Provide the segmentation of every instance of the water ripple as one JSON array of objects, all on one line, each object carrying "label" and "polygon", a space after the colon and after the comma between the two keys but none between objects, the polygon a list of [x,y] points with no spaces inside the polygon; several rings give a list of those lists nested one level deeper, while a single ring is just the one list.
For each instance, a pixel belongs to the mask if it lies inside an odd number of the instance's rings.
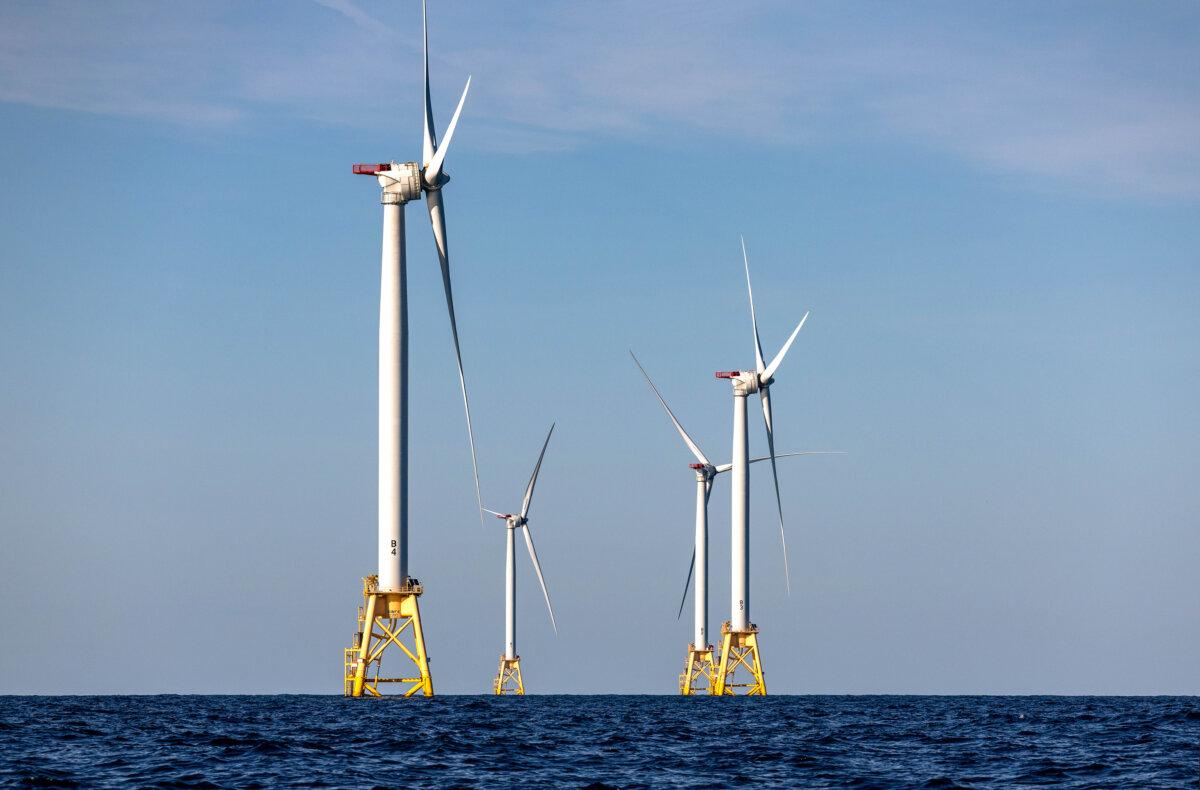
[{"label": "water ripple", "polygon": [[155,696],[151,697],[0,697],[0,785],[23,787],[151,787],[174,788],[335,787],[520,787],[633,788],[692,787],[987,788],[1045,786],[1075,788],[1196,787],[1200,776],[1200,702],[1196,698],[924,697],[771,697],[763,699],[718,699],[639,696],[441,697],[430,700],[358,700],[313,696],[215,697]]}]

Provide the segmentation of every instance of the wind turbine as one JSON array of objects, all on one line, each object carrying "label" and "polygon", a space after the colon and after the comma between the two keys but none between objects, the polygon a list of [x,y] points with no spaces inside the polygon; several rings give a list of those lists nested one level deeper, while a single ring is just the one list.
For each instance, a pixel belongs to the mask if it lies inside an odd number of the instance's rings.
[{"label": "wind turbine", "polygon": [[[444,171],[445,158],[471,84],[469,78],[440,145],[434,128],[429,82],[427,18],[423,1],[424,61],[424,124],[421,162],[354,164],[352,173],[376,176],[380,187],[383,216],[379,334],[378,427],[378,575],[364,579],[364,606],[359,613],[359,629],[352,647],[346,651],[346,693],[351,696],[379,695],[378,683],[399,682],[410,684],[405,697],[422,691],[426,697],[433,694],[417,601],[424,589],[408,572],[408,390],[408,313],[404,205],[425,196],[439,259],[470,443],[477,505],[481,503],[475,445],[453,300],[442,190],[450,179]],[[416,665],[420,677],[379,678],[378,667],[385,648],[396,643]],[[414,644],[412,651],[400,642],[400,634],[411,627]],[[375,680],[367,681],[365,671],[373,664],[376,668]]]},{"label": "wind turbine", "polygon": [[482,510],[506,521],[507,533],[506,547],[505,650],[501,655],[497,677],[492,681],[495,695],[510,693],[521,695],[525,693],[520,667],[520,658],[516,650],[516,589],[515,566],[515,531],[522,530],[528,552],[545,599],[553,629],[557,633],[553,608],[532,537],[528,516],[534,490],[546,450],[554,429],[552,424],[525,490],[519,514],[507,514],[485,509]]},{"label": "wind turbine", "polygon": [[[773,419],[769,391],[780,365],[809,316],[806,312],[781,349],[769,364],[765,363],[756,320],[744,239],[742,246],[754,337],[756,368],[750,371],[718,371],[716,378],[731,380],[733,391],[733,448],[731,476],[731,619],[722,628],[722,649],[713,692],[718,695],[733,694],[735,688],[745,688],[747,695],[766,695],[766,688],[757,641],[758,629],[750,620],[749,513],[749,459],[747,433],[747,397],[758,392],[762,406],[774,481],[787,585],[790,594],[790,582],[774,446]],[[739,666],[749,671],[752,679],[747,683],[736,683],[732,676]]]},{"label": "wind turbine", "polygon": [[[713,646],[708,642],[707,631],[708,609],[707,583],[708,569],[708,523],[707,508],[710,494],[716,476],[732,469],[733,463],[714,465],[685,430],[632,350],[631,355],[683,441],[698,462],[688,465],[694,471],[697,484],[694,545],[689,571],[677,617],[681,616],[694,571],[695,577],[693,642],[689,645],[684,673],[679,676],[680,691],[684,695],[696,694],[701,678],[707,682],[709,693],[713,691],[716,668],[713,656]],[[823,454],[842,454],[837,451],[804,451],[776,455],[776,458]],[[751,464],[770,459],[769,455],[748,460]]]}]

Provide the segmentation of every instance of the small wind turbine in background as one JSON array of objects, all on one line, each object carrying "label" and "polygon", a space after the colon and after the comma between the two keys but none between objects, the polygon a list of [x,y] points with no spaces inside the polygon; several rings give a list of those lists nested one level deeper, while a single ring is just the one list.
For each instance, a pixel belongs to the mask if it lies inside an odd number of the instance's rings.
[{"label": "small wind turbine in background", "polygon": [[[749,461],[747,430],[747,398],[757,391],[761,401],[775,488],[787,588],[790,594],[790,577],[774,446],[774,429],[769,390],[774,382],[774,376],[808,317],[806,312],[783,346],[770,363],[766,365],[757,326],[744,239],[742,246],[754,338],[756,369],[748,371],[718,371],[715,377],[732,380],[734,406],[731,481],[731,619],[723,625],[721,656],[712,693],[719,695],[734,694],[736,688],[745,688],[747,695],[766,695],[766,689],[757,640],[758,628],[749,620],[750,598],[749,533]],[[748,683],[735,682],[734,674],[740,666],[752,675]]]},{"label": "small wind turbine in background", "polygon": [[[632,350],[630,353],[682,439],[698,462],[688,465],[696,473],[696,500],[694,549],[677,617],[681,616],[694,571],[695,576],[693,641],[689,646],[684,671],[679,677],[679,688],[682,695],[714,692],[716,668],[712,645],[708,641],[707,631],[708,609],[708,523],[707,508],[710,494],[716,476],[733,468],[731,463],[713,465],[697,444],[688,434],[674,414]],[[836,451],[804,451],[777,455],[776,458],[823,454],[841,454]],[[749,464],[769,460],[769,456],[750,459]]]},{"label": "small wind turbine in background", "polygon": [[505,650],[501,655],[497,676],[493,682],[493,690],[495,695],[514,694],[525,695],[520,665],[520,657],[516,650],[516,589],[515,566],[515,531],[522,530],[528,552],[545,599],[553,629],[557,633],[554,611],[534,544],[528,520],[528,516],[534,490],[546,450],[554,429],[552,424],[525,490],[519,514],[501,513],[484,508],[483,512],[489,513],[506,522],[505,621]]}]

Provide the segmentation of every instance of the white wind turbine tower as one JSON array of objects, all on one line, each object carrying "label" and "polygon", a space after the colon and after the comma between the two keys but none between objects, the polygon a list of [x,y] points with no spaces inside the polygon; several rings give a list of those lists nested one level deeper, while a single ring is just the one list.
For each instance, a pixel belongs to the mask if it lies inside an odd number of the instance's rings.
[{"label": "white wind turbine tower", "polygon": [[[733,390],[733,448],[731,476],[731,619],[722,629],[722,650],[714,687],[715,695],[733,694],[735,688],[745,688],[748,695],[766,695],[766,688],[757,641],[758,628],[750,621],[749,512],[749,460],[747,430],[747,398],[756,392],[760,397],[767,437],[775,489],[787,586],[790,594],[790,578],[774,447],[773,420],[769,391],[776,372],[808,317],[806,312],[781,349],[769,364],[765,363],[756,322],[748,263],[743,239],[742,246],[754,337],[756,370],[716,372],[716,378],[731,379]],[[739,666],[750,672],[751,681],[737,684],[732,677]]]},{"label": "white wind turbine tower", "polygon": [[520,657],[516,649],[516,588],[515,565],[515,531],[522,530],[531,561],[545,599],[553,629],[557,633],[553,608],[532,537],[528,516],[533,494],[544,456],[554,428],[552,424],[525,490],[519,514],[507,514],[485,509],[482,510],[506,521],[505,624],[505,652],[501,654],[497,677],[493,681],[493,694],[502,695],[508,693],[525,694],[520,666]]},{"label": "white wind turbine tower", "polygon": [[[445,157],[458,122],[470,84],[469,78],[440,145],[435,130],[430,99],[427,24],[423,1],[424,65],[424,125],[421,166],[414,162],[353,165],[353,173],[376,176],[380,185],[383,219],[379,332],[378,429],[378,575],[364,579],[364,608],[360,610],[358,634],[346,657],[346,693],[352,696],[379,695],[379,683],[398,682],[409,684],[405,697],[420,691],[427,697],[433,693],[417,600],[424,588],[409,575],[408,558],[408,316],[404,205],[425,196],[440,264],[470,442],[477,506],[481,503],[473,432],[454,307],[442,191],[450,178],[444,171]],[[380,678],[378,672],[383,651],[394,643],[415,663],[419,677]],[[414,645],[411,650],[400,641],[401,633],[410,629]],[[377,669],[373,680],[366,677],[370,665]]]},{"label": "white wind turbine tower", "polygon": [[[683,441],[698,462],[688,465],[695,473],[696,483],[694,548],[679,611],[681,616],[693,574],[695,575],[693,641],[689,646],[684,671],[679,677],[680,692],[684,695],[694,695],[702,688],[699,684],[704,681],[708,693],[714,692],[716,667],[713,656],[713,647],[708,641],[707,631],[708,611],[708,524],[707,507],[713,483],[717,475],[732,470],[733,463],[714,465],[682,426],[632,350],[631,355]],[[823,454],[842,454],[837,451],[804,451],[775,455],[776,458]],[[771,459],[769,456],[750,459],[749,464]]]}]

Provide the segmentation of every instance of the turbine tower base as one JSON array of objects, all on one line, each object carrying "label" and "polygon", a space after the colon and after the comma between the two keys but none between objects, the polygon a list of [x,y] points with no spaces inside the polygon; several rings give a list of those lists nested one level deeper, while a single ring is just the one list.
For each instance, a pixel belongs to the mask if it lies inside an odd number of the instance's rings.
[{"label": "turbine tower base", "polygon": [[[383,684],[399,684],[406,687],[400,694],[410,698],[420,692],[426,697],[433,697],[433,689],[417,600],[424,590],[417,580],[407,578],[399,591],[378,591],[378,576],[373,575],[363,578],[364,606],[359,608],[357,629],[352,646],[345,651],[344,695],[352,697],[368,696],[383,697]],[[384,653],[391,646],[397,647],[390,654],[402,653],[406,667],[410,661],[416,673],[406,677],[383,677],[380,673]],[[410,636],[411,647],[400,638],[407,632]]]},{"label": "turbine tower base", "polygon": [[710,644],[703,649],[698,649],[693,645],[689,645],[684,671],[679,677],[679,689],[681,694],[685,696],[714,693],[714,688],[716,672],[713,655],[714,651]]},{"label": "turbine tower base", "polygon": [[493,691],[495,695],[503,695],[510,694],[525,695],[520,667],[520,657],[508,659],[501,655],[497,677],[493,680]]},{"label": "turbine tower base", "polygon": [[[757,640],[758,628],[752,624],[745,630],[731,630],[730,622],[726,621],[722,627],[722,645],[720,662],[717,668],[712,693],[719,696],[731,696],[742,694],[749,696],[765,696],[767,692]],[[750,676],[743,680],[735,675],[740,667]]]}]

